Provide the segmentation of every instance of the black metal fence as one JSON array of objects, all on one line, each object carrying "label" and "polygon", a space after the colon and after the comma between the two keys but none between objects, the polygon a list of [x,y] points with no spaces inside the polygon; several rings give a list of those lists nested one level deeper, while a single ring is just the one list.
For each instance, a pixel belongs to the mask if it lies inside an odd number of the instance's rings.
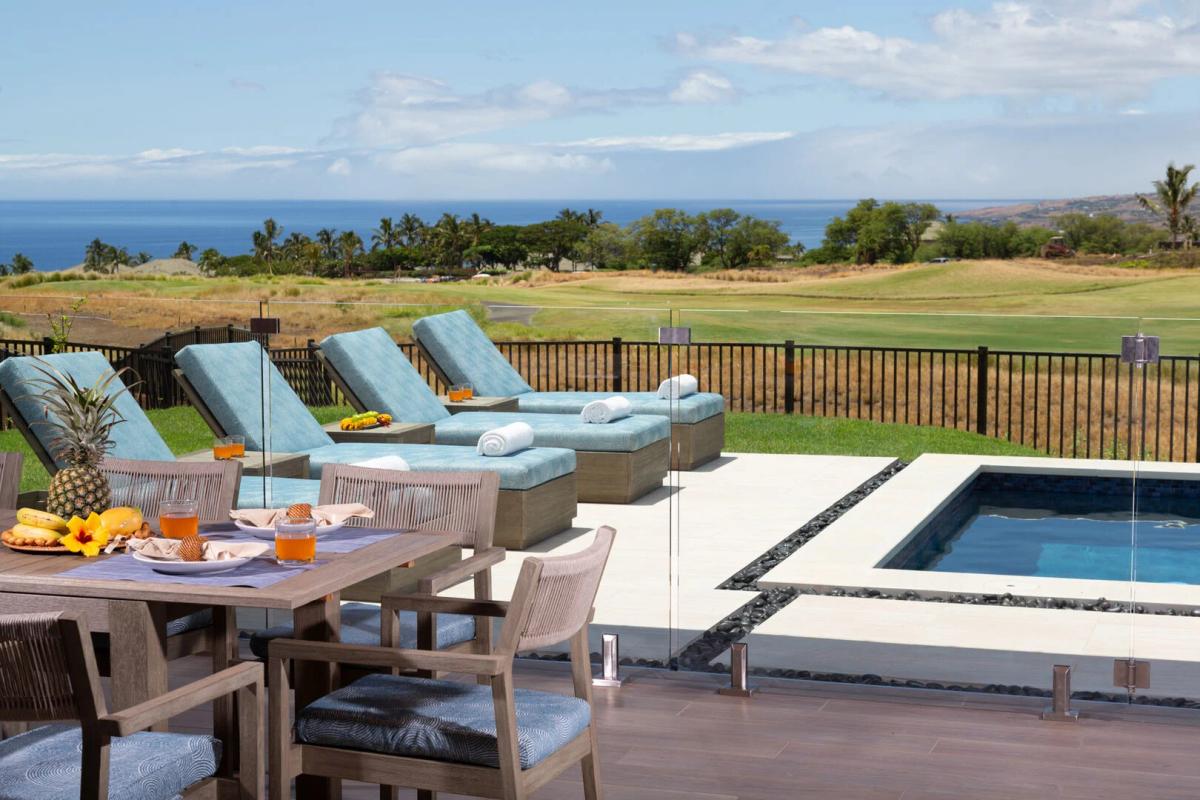
[{"label": "black metal fence", "polygon": [[[786,341],[779,343],[722,342],[669,345],[615,338],[609,340],[500,342],[498,348],[536,391],[652,391],[667,377],[684,371],[698,376],[702,389],[723,394],[728,410],[846,418],[964,430],[1014,442],[1047,454],[1086,458],[1141,458],[1175,461],[1200,461],[1200,356],[1164,356],[1158,364],[1141,367],[1121,363],[1118,355],[1103,353],[814,345]],[[145,408],[162,408],[186,403],[172,375],[174,352],[186,344],[254,339],[247,330],[230,327],[177,332],[140,349],[81,343],[69,343],[67,350],[99,350],[116,367],[130,366],[140,379],[136,395]],[[321,368],[312,341],[306,347],[272,348],[270,357],[303,400],[311,406],[345,402]],[[0,340],[0,357],[50,352],[52,341]],[[433,389],[441,389],[436,375],[414,344],[398,344]]]}]

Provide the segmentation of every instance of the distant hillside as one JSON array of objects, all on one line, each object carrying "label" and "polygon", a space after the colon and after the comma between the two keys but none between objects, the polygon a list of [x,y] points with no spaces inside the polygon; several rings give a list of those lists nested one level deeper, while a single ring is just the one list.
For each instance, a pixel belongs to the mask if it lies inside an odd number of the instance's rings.
[{"label": "distant hillside", "polygon": [[956,215],[959,219],[1001,224],[1011,221],[1023,226],[1055,227],[1055,217],[1069,213],[1079,213],[1095,215],[1109,214],[1129,222],[1157,223],[1156,217],[1139,206],[1135,194],[1050,200],[976,209],[962,212]]}]

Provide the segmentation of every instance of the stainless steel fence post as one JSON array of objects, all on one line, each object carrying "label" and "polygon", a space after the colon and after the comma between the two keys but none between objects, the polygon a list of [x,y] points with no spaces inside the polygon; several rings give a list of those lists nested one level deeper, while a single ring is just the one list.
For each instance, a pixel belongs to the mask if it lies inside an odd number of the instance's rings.
[{"label": "stainless steel fence post", "polygon": [[749,698],[756,690],[748,686],[748,645],[744,643],[736,643],[731,646],[731,666],[730,670],[731,680],[731,686],[718,689],[717,693],[726,696]]},{"label": "stainless steel fence post", "polygon": [[1070,709],[1071,689],[1070,676],[1072,668],[1068,665],[1055,665],[1053,668],[1052,705],[1044,709],[1040,718],[1047,721],[1073,722],[1078,720],[1078,711]]},{"label": "stainless steel fence post", "polygon": [[619,638],[617,634],[603,633],[602,638],[602,672],[601,677],[593,678],[593,686],[613,688],[620,688],[623,682],[619,675]]}]

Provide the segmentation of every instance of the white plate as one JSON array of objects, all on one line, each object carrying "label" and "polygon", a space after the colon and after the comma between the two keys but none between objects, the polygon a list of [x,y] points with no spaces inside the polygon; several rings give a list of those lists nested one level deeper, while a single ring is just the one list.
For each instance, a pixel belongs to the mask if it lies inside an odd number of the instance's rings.
[{"label": "white plate", "polygon": [[240,558],[217,561],[199,561],[195,562],[175,561],[170,561],[148,557],[138,552],[132,554],[134,559],[150,564],[153,570],[165,574],[180,575],[215,574],[235,569],[253,560],[249,558]]},{"label": "white plate", "polygon": [[[273,526],[267,528],[252,526],[240,520],[233,520],[234,525],[239,529],[252,535],[257,538],[267,540],[274,541],[275,535],[275,530]],[[316,529],[316,534],[318,537],[339,531],[346,523],[339,523],[328,525],[318,525]]]}]

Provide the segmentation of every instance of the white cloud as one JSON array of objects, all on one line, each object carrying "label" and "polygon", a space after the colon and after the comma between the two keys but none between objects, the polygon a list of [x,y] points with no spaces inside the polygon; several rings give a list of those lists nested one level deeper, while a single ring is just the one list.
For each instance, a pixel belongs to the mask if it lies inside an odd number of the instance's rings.
[{"label": "white cloud", "polygon": [[327,167],[326,172],[331,175],[340,176],[349,176],[352,172],[352,165],[348,158],[341,157],[336,159]]},{"label": "white cloud", "polygon": [[35,174],[48,179],[78,177],[117,177],[151,173],[187,176],[208,176],[229,174],[249,170],[285,170],[309,159],[322,158],[321,154],[288,147],[260,146],[245,148],[231,147],[216,151],[207,151],[178,148],[151,148],[130,155],[60,154],[0,154],[0,174]]},{"label": "white cloud", "polygon": [[730,101],[737,98],[737,92],[732,82],[724,76],[708,71],[694,71],[683,78],[678,85],[668,93],[669,100],[681,104],[712,104]]},{"label": "white cloud", "polygon": [[483,143],[451,142],[374,154],[373,161],[379,165],[396,172],[414,174],[481,170],[492,172],[532,174],[555,172],[604,172],[613,168],[609,159],[535,146],[503,145]]},{"label": "white cloud", "polygon": [[849,26],[812,28],[802,26],[778,39],[739,35],[706,42],[687,32],[676,36],[676,48],[684,53],[718,62],[749,64],[810,76],[825,77],[905,99],[954,99],[968,97],[996,97],[1027,100],[1051,96],[1114,102],[1144,95],[1158,81],[1172,76],[1200,74],[1200,29],[1190,21],[1149,14],[1148,4],[1137,0],[1053,0],[1041,3],[997,2],[981,12],[953,8],[936,14],[931,20],[929,40],[889,36]]},{"label": "white cloud", "polygon": [[595,150],[641,150],[694,152],[727,150],[791,138],[794,134],[790,132],[731,132],[715,134],[692,134],[597,137],[562,143],[561,147]]}]

